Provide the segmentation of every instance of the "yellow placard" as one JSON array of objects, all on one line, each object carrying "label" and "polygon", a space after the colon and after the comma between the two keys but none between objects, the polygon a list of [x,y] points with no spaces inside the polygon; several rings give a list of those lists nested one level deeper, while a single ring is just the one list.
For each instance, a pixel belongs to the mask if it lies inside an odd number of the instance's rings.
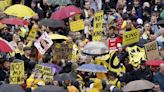
[{"label": "yellow placard", "polygon": [[146,60],[146,58],[145,49],[135,45],[136,46],[131,47],[127,47],[127,49],[129,56],[129,62],[130,60],[129,64],[133,65],[132,66],[137,68],[137,66],[138,68],[142,60]]},{"label": "yellow placard", "polygon": [[36,36],[37,33],[35,28],[33,26],[29,33],[28,38],[31,40],[35,40]]},{"label": "yellow placard", "polygon": [[135,43],[139,42],[140,31],[138,30],[131,30],[133,31],[124,32],[123,35],[123,46],[129,45]]},{"label": "yellow placard", "polygon": [[70,27],[71,31],[76,32],[84,29],[84,22],[82,18],[81,20],[73,21],[70,22]]},{"label": "yellow placard", "polygon": [[44,66],[39,64],[37,64],[35,68],[36,68],[38,75],[41,75],[36,77],[39,79],[42,79],[46,81],[52,81],[53,80],[53,76],[54,72],[53,72],[51,67]]},{"label": "yellow placard", "polygon": [[10,66],[10,79],[9,77],[10,84],[23,84],[24,82],[24,62],[20,62],[18,63],[11,63]]},{"label": "yellow placard", "polygon": [[102,11],[100,12],[96,12],[94,16],[94,25],[93,38],[94,41],[100,41],[102,37],[102,32],[103,18],[104,12]]}]

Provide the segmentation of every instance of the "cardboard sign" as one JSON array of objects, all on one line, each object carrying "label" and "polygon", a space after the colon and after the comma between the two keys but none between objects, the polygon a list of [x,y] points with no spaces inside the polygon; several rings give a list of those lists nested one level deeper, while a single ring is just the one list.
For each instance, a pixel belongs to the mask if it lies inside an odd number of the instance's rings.
[{"label": "cardboard sign", "polygon": [[11,63],[10,66],[10,79],[9,77],[10,84],[23,84],[24,82],[24,62],[20,62],[18,63]]},{"label": "cardboard sign", "polygon": [[95,13],[94,20],[94,25],[93,38],[94,41],[100,41],[102,38],[102,32],[103,20],[104,12],[102,11],[100,12]]},{"label": "cardboard sign", "polygon": [[123,34],[123,46],[129,45],[135,43],[139,42],[140,32],[139,30],[131,30],[133,31],[125,32]]},{"label": "cardboard sign", "polygon": [[62,59],[69,60],[73,59],[72,58],[73,44],[74,43],[65,43],[67,44],[63,43],[56,43],[54,47],[54,54],[55,52],[53,59],[58,61]]},{"label": "cardboard sign", "polygon": [[82,19],[80,20],[70,22],[70,27],[71,31],[75,32],[78,31],[85,29],[84,28],[84,21]]},{"label": "cardboard sign", "polygon": [[51,46],[53,43],[53,42],[49,37],[47,33],[46,32],[42,34],[39,38],[34,44],[37,49],[38,49],[39,53],[43,55]]},{"label": "cardboard sign", "polygon": [[154,41],[149,43],[148,43],[144,45],[146,53],[147,59],[149,60],[153,60],[160,59],[160,56],[157,43],[158,42]]},{"label": "cardboard sign", "polygon": [[46,81],[52,81],[53,80],[53,76],[55,72],[53,71],[51,67],[43,66],[39,64],[37,64],[35,68],[36,72],[37,70],[36,76],[38,79],[42,79]]}]

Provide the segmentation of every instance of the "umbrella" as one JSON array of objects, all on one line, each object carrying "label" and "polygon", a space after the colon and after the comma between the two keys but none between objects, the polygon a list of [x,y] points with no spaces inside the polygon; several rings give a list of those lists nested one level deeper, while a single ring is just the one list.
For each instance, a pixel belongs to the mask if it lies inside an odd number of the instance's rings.
[{"label": "umbrella", "polygon": [[107,71],[108,71],[106,67],[100,65],[94,64],[86,64],[82,65],[75,70],[77,70],[87,72],[96,72],[107,73]]},{"label": "umbrella", "polygon": [[68,92],[68,91],[61,87],[52,85],[47,85],[49,86],[45,86],[39,87],[32,92]]},{"label": "umbrella", "polygon": [[57,74],[54,78],[54,80],[59,81],[72,80],[74,80],[72,81],[76,80],[76,75],[75,75],[71,73],[64,73],[60,74]]},{"label": "umbrella", "polygon": [[4,84],[0,85],[0,92],[25,92],[21,86],[13,84]]},{"label": "umbrella", "polygon": [[60,20],[65,19],[77,14],[81,14],[81,9],[76,7],[76,6],[71,5],[71,6],[64,7],[53,13],[52,12],[51,19],[57,20]]},{"label": "umbrella", "polygon": [[89,55],[97,56],[100,55],[104,55],[109,53],[109,49],[108,48],[105,44],[106,43],[94,41],[89,43],[83,48],[82,54],[83,53]]},{"label": "umbrella", "polygon": [[123,91],[127,91],[125,92],[130,91],[137,91],[142,90],[151,89],[155,86],[154,85],[153,83],[146,80],[137,80],[135,81],[129,82],[128,84],[123,87]]},{"label": "umbrella", "polygon": [[36,15],[36,13],[30,8],[24,5],[18,4],[14,4],[16,5],[13,5],[7,8],[4,12],[5,13],[8,15],[10,15],[20,17],[32,17]]},{"label": "umbrella", "polygon": [[0,37],[0,52],[12,52],[13,51],[13,47],[11,46],[9,42],[4,39]]},{"label": "umbrella", "polygon": [[65,26],[63,21],[56,20],[48,19],[44,18],[46,19],[42,19],[40,22],[40,24],[46,26],[54,28],[62,27],[66,27]]},{"label": "umbrella", "polygon": [[49,36],[52,40],[56,40],[61,39],[68,40],[68,37],[67,37],[63,35],[57,34],[50,34]]},{"label": "umbrella", "polygon": [[29,25],[29,21],[28,23],[27,21],[15,18],[5,18],[1,20],[0,21],[0,22],[4,24],[17,25],[23,25],[21,26],[25,25]]},{"label": "umbrella", "polygon": [[51,67],[53,71],[54,72],[60,73],[59,72],[63,69],[57,65],[50,63],[42,63],[41,65],[49,67]]},{"label": "umbrella", "polygon": [[72,4],[71,0],[48,0],[48,3],[52,5],[53,6],[60,5],[58,6],[63,6]]},{"label": "umbrella", "polygon": [[157,25],[159,25],[163,27],[164,27],[164,18],[163,20],[159,20],[157,23]]},{"label": "umbrella", "polygon": [[161,63],[164,63],[164,60],[148,60],[147,62],[146,60],[146,65],[151,66],[160,66]]}]

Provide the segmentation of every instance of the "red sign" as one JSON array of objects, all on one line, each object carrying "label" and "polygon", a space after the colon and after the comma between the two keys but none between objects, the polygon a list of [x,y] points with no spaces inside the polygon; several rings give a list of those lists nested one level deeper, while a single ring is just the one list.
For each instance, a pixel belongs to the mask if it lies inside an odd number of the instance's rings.
[{"label": "red sign", "polygon": [[118,50],[118,45],[116,44],[123,42],[120,40],[123,40],[118,37],[116,38],[112,38],[108,40],[108,46],[110,50]]}]

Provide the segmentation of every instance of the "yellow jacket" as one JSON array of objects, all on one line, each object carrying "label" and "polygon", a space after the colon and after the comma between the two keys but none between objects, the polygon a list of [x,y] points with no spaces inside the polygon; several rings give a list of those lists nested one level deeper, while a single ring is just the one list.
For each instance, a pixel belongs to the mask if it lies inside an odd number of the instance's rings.
[{"label": "yellow jacket", "polygon": [[109,80],[109,84],[110,84],[119,88],[120,89],[121,88],[121,84],[119,80],[117,78],[114,80]]}]

